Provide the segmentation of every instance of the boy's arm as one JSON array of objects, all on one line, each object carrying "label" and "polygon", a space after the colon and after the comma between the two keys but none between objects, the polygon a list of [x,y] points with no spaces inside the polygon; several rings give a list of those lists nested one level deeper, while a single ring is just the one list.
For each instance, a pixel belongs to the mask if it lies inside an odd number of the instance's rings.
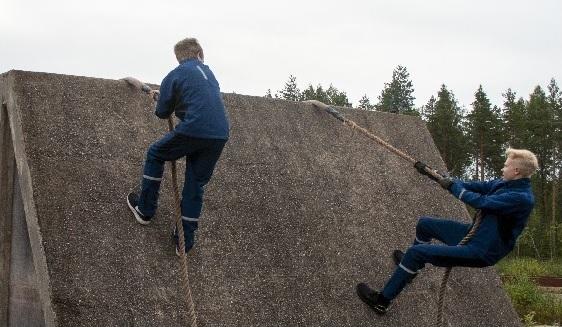
[{"label": "boy's arm", "polygon": [[489,192],[493,186],[494,184],[494,180],[484,181],[463,181],[459,180],[459,181],[465,189],[471,191],[485,194]]},{"label": "boy's arm", "polygon": [[484,195],[465,188],[463,183],[459,181],[454,181],[451,185],[449,189],[452,194],[460,200],[476,209],[484,209],[500,211],[508,211],[519,205],[525,201],[523,193],[511,192],[499,194]]},{"label": "boy's arm", "polygon": [[173,113],[174,109],[174,91],[176,82],[172,70],[164,79],[161,84],[160,89],[160,94],[157,103],[155,111],[155,115],[161,119],[165,119],[169,117]]}]

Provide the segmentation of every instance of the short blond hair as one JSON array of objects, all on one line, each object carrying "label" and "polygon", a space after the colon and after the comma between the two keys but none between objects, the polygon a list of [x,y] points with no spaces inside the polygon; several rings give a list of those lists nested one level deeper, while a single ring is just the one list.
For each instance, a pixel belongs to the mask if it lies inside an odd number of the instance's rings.
[{"label": "short blond hair", "polygon": [[201,46],[196,38],[185,38],[177,43],[174,47],[174,52],[179,63],[188,59],[198,58],[199,54],[203,58],[203,51]]},{"label": "short blond hair", "polygon": [[528,177],[532,176],[534,172],[538,169],[538,160],[535,154],[528,150],[522,149],[518,149],[508,148],[506,151],[506,156],[514,161],[519,169],[520,172],[523,177]]}]

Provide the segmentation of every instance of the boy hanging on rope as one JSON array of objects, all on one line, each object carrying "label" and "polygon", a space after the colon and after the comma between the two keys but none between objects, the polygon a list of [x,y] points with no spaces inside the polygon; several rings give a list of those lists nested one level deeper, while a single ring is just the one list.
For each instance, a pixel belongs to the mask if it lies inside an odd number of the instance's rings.
[{"label": "boy hanging on rope", "polygon": [[[415,239],[412,246],[404,253],[398,250],[393,252],[393,259],[397,267],[381,291],[372,290],[366,283],[359,283],[356,288],[359,298],[368,305],[378,314],[386,313],[390,304],[427,263],[442,267],[462,266],[467,267],[484,267],[493,265],[510,252],[526,224],[534,205],[534,198],[531,188],[530,177],[538,167],[537,157],[528,150],[507,149],[506,159],[502,172],[502,178],[483,182],[466,182],[445,177],[433,178],[444,188],[460,200],[476,209],[481,210],[482,221],[475,234],[466,245],[457,246],[470,229],[471,225],[449,220],[426,217],[422,217],[418,220]],[[418,161],[414,167],[422,174],[430,176],[425,169],[428,166]],[[431,239],[437,239],[445,244],[431,244]]]},{"label": "boy hanging on rope", "polygon": [[[202,48],[196,38],[187,38],[175,44],[174,51],[179,65],[168,74],[161,83],[155,114],[162,119],[167,119],[173,112],[180,120],[176,128],[151,145],[147,152],[140,194],[130,193],[127,197],[127,203],[137,221],[141,224],[149,224],[157,209],[160,184],[162,180],[165,162],[186,157],[186,170],[181,205],[182,222],[185,238],[185,251],[188,252],[194,246],[194,234],[197,228],[202,207],[204,188],[212,176],[216,164],[229,137],[229,124],[226,110],[222,100],[218,82],[209,67],[203,63],[204,57]],[[173,234],[176,241],[176,254],[178,251],[178,233],[176,229]]]}]

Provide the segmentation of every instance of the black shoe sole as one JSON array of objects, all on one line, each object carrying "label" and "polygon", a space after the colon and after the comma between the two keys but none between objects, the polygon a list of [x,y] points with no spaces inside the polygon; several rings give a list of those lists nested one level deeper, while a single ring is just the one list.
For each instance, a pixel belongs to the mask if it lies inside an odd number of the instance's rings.
[{"label": "black shoe sole", "polygon": [[375,313],[379,315],[383,315],[385,314],[387,310],[379,307],[377,304],[373,303],[371,299],[366,297],[359,289],[359,287],[356,287],[356,292],[358,296],[361,300],[363,302],[371,308]]}]

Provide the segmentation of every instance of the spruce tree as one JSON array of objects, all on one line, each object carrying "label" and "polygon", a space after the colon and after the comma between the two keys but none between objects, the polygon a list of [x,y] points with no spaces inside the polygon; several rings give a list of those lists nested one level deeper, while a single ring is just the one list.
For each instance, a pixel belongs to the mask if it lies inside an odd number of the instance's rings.
[{"label": "spruce tree", "polygon": [[421,117],[425,120],[427,121],[429,118],[435,114],[435,106],[436,100],[434,96],[432,95],[428,101],[428,103],[422,107],[421,112]]},{"label": "spruce tree", "polygon": [[302,98],[301,93],[298,87],[296,82],[296,78],[292,75],[290,75],[289,80],[285,83],[285,87],[281,90],[278,92],[280,96],[280,98],[288,100],[297,101],[301,101]]},{"label": "spruce tree", "polygon": [[371,104],[369,99],[366,94],[359,100],[359,102],[358,109],[371,111],[374,110],[374,105]]},{"label": "spruce tree", "polygon": [[503,120],[505,125],[504,130],[506,140],[509,147],[518,148],[528,148],[528,134],[526,129],[527,117],[525,100],[522,98],[516,99],[516,93],[509,88],[506,93],[502,94],[505,99],[503,109]]},{"label": "spruce tree", "polygon": [[558,253],[557,249],[562,248],[559,244],[560,226],[558,222],[562,220],[558,218],[562,216],[560,212],[560,192],[562,172],[562,94],[554,78],[552,78],[548,86],[547,102],[553,115],[553,135],[554,149],[552,171],[552,177],[550,191],[550,196],[551,200],[549,232],[550,232],[550,256],[551,260],[557,257]]},{"label": "spruce tree", "polygon": [[541,221],[541,228],[546,231],[548,218],[547,215],[548,202],[547,195],[547,181],[551,176],[553,165],[553,158],[555,146],[554,139],[553,119],[554,115],[548,103],[546,94],[540,86],[537,86],[531,95],[527,107],[527,121],[526,128],[529,133],[529,141],[528,145],[529,149],[536,154],[539,162],[539,168],[537,176],[539,182],[535,191],[538,206],[535,208],[540,213]]},{"label": "spruce tree", "polygon": [[332,85],[330,84],[329,88],[326,91],[329,100],[329,104],[346,107],[351,107],[351,103],[349,101],[345,91],[340,91]]},{"label": "spruce tree", "polygon": [[463,117],[461,108],[458,105],[452,92],[448,91],[445,85],[442,85],[435,104],[433,113],[427,116],[427,126],[440,153],[450,173],[454,176],[462,176],[469,162],[469,155],[467,147],[467,141],[462,129],[462,121]]},{"label": "spruce tree", "polygon": [[500,111],[496,106],[492,107],[488,98],[481,85],[475,93],[475,101],[471,104],[473,109],[467,116],[466,125],[467,135],[475,168],[474,179],[483,180],[495,176],[500,176],[503,165],[502,156],[504,139]]},{"label": "spruce tree", "polygon": [[398,66],[393,72],[391,83],[385,83],[385,86],[378,98],[378,102],[375,106],[376,110],[381,111],[404,114],[405,113],[412,113],[412,111],[416,111],[413,102],[415,98],[413,95],[414,90],[412,81],[411,81],[408,73],[406,67]]}]

